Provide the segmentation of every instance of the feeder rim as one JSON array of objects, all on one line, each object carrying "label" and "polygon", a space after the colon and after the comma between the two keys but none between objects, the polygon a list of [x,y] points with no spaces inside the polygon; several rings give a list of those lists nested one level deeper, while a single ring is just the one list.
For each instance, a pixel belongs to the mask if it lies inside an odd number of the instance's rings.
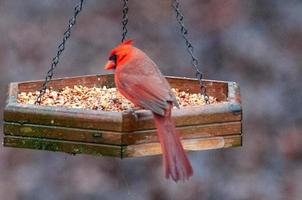
[{"label": "feeder rim", "polygon": [[[32,110],[38,109],[42,111],[56,111],[62,113],[70,114],[75,113],[79,114],[100,115],[104,114],[105,115],[110,115],[110,117],[116,117],[118,118],[123,116],[121,115],[126,115],[131,114],[127,110],[119,112],[117,111],[111,111],[95,110],[87,109],[62,107],[50,106],[34,104],[22,104],[17,102],[18,88],[18,84],[23,84],[44,81],[42,80],[29,80],[31,81],[17,82],[11,82],[9,85],[9,92],[6,105],[4,110],[11,109],[24,109],[29,110],[34,109]],[[199,112],[206,112],[213,113],[217,109],[221,111],[221,107],[240,107],[241,110],[241,103],[239,98],[239,100],[235,98],[237,96],[236,93],[239,92],[239,84],[235,82],[231,81],[227,81],[215,80],[204,79],[203,81],[207,82],[211,82],[222,83],[228,84],[228,95],[225,102],[220,102],[216,104],[207,104],[200,106],[190,106],[172,110],[173,115],[180,115],[184,111],[188,111],[193,110]],[[65,77],[53,79],[53,81],[57,81],[64,80],[68,78],[76,79],[79,78],[84,78],[96,76],[97,77],[101,77],[102,75],[113,76],[113,74],[95,74],[91,75],[85,75],[81,76]],[[169,76],[165,76],[166,78],[171,79],[182,79],[192,81],[196,81],[199,79],[193,78],[183,77]],[[149,113],[152,114],[150,110],[140,109],[135,112],[145,114]]]}]

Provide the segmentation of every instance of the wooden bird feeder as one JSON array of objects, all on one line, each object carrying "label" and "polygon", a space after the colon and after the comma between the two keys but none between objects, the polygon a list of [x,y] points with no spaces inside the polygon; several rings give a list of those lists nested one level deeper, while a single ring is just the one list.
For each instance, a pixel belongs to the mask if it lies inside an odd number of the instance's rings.
[{"label": "wooden bird feeder", "polygon": [[[160,154],[161,150],[151,112],[146,110],[137,110],[138,118],[136,118],[130,113],[126,111],[120,112],[114,112],[61,107],[21,104],[17,102],[17,96],[19,92],[33,92],[39,89],[43,81],[31,81],[27,82],[11,83],[9,87],[9,94],[4,111],[4,146],[64,152],[75,154],[89,154],[107,156],[113,156],[122,158],[127,157],[135,157]],[[178,109],[173,109],[172,116],[175,121],[177,130],[180,134],[185,150],[192,151],[242,146],[242,114],[239,89],[238,85],[234,82],[214,81],[206,80],[204,81],[208,94],[217,98],[220,103],[195,107],[185,107]],[[100,86],[114,87],[114,79],[113,75],[92,75],[76,77],[56,79],[50,82],[50,87],[57,89],[67,86],[72,87],[78,84],[89,87]],[[181,90],[196,93],[200,91],[199,81],[194,79],[175,77],[167,77],[171,87]]]},{"label": "wooden bird feeder", "polygon": [[[77,154],[81,153],[86,154],[121,157],[135,157],[160,154],[161,150],[156,131],[151,111],[143,110],[136,111],[137,118],[127,111],[117,112],[60,107],[24,104],[17,103],[17,97],[20,92],[34,92],[40,89],[40,98],[49,86],[57,90],[67,86],[80,85],[90,87],[115,87],[113,75],[95,75],[56,79],[52,79],[56,67],[65,48],[65,44],[71,34],[71,29],[76,23],[77,16],[81,12],[84,0],[80,0],[79,4],[74,8],[74,14],[68,23],[62,42],[58,47],[57,55],[52,59],[51,66],[44,81],[34,81],[14,83],[10,84],[8,97],[4,112],[4,146],[11,147],[56,151]],[[192,59],[192,63],[198,79],[174,77],[166,77],[172,88],[192,93],[199,93],[201,88],[206,89],[207,95],[215,97],[221,103],[190,107],[185,107],[178,109],[173,109],[172,113],[185,150],[192,151],[242,146],[242,112],[239,89],[238,85],[234,82],[203,80],[202,75],[198,68],[198,61],[193,52],[193,47],[187,36],[188,32],[183,22],[183,15],[180,9],[179,1],[173,0],[173,7],[176,13],[176,18],[178,23],[188,51]],[[128,18],[128,0],[124,1],[122,26],[123,24],[122,42],[126,38]],[[202,93],[206,97],[205,89]],[[38,97],[36,103],[40,101]]]}]

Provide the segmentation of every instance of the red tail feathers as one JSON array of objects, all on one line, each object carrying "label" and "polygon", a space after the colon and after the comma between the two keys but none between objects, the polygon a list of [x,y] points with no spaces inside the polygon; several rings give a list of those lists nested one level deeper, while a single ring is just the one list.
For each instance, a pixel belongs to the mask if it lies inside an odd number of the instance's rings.
[{"label": "red tail feathers", "polygon": [[160,141],[163,155],[163,159],[165,170],[166,179],[170,177],[176,182],[179,180],[185,180],[189,178],[193,174],[193,170],[186,154],[184,150],[178,135],[176,131],[174,123],[171,117],[172,102],[169,108],[165,112],[165,116],[161,116],[157,114],[153,113],[154,118],[157,129],[158,136]]}]

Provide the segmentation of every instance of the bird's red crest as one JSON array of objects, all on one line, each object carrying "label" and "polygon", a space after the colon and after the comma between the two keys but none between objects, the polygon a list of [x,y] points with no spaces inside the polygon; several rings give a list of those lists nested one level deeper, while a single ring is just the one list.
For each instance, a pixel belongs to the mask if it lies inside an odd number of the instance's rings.
[{"label": "bird's red crest", "polygon": [[132,45],[133,44],[133,40],[129,39],[125,41],[121,44],[128,45]]},{"label": "bird's red crest", "polygon": [[110,55],[111,55],[121,52],[129,51],[132,46],[133,42],[130,38],[129,40],[127,40],[115,47],[110,53]]}]

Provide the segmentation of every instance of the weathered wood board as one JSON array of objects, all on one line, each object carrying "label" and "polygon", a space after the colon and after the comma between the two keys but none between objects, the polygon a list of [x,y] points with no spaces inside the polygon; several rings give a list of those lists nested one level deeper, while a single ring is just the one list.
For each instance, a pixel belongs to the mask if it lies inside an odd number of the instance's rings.
[{"label": "weathered wood board", "polygon": [[[17,103],[17,93],[24,92],[34,91],[40,88],[42,81],[29,81],[31,82],[13,83],[10,84],[7,102],[4,112],[4,146],[46,150],[55,151],[60,151],[70,153],[80,153],[124,157],[141,156],[159,154],[160,150],[155,128],[151,112],[146,110],[137,110],[138,119],[126,111],[122,112],[113,112],[89,110],[60,107],[55,107],[35,105],[26,105]],[[172,116],[175,121],[177,129],[181,137],[186,149],[192,151],[216,148],[223,148],[241,145],[242,131],[242,111],[238,84],[231,82],[204,80],[208,94],[217,98],[221,103],[196,107],[188,107],[172,110]],[[56,79],[51,82],[50,86],[57,89],[78,84],[84,85],[89,87],[96,86],[103,86],[114,87],[113,75],[93,75],[77,77]],[[172,87],[191,92],[199,92],[199,82],[194,79],[174,77],[167,77]]]},{"label": "weathered wood board", "polygon": [[[138,157],[154,155],[161,154],[160,143],[156,142],[147,143],[143,144],[120,146],[121,145],[112,145],[97,143],[87,143],[70,141],[28,137],[10,136],[4,136],[4,142],[7,147],[15,147],[22,148],[43,150],[52,151],[57,151],[74,154],[88,154],[100,156],[111,156],[123,158],[128,157]],[[215,149],[233,147],[241,146],[242,142],[242,135],[232,135],[230,136],[224,136],[200,138],[188,139],[182,140],[182,143],[186,151],[195,151]]]}]

